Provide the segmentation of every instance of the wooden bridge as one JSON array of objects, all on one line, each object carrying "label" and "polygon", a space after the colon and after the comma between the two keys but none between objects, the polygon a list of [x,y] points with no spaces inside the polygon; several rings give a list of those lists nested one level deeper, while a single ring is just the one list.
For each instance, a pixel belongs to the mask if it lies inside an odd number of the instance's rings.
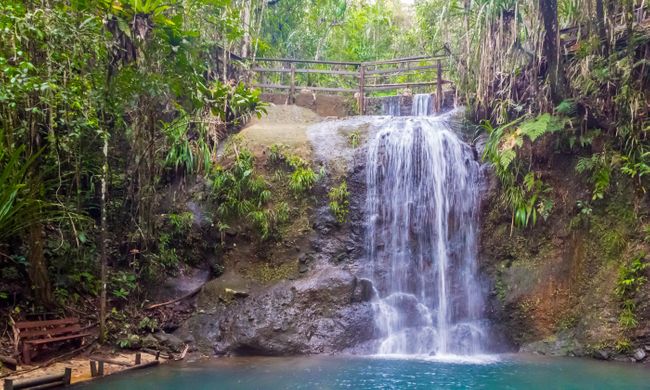
[{"label": "wooden bridge", "polygon": [[357,100],[358,110],[362,116],[365,112],[367,94],[374,92],[407,89],[416,89],[434,93],[434,109],[440,112],[443,99],[443,85],[452,83],[442,77],[448,57],[440,56],[419,56],[381,61],[365,62],[351,62],[291,59],[283,58],[261,58],[249,59],[255,81],[254,86],[266,92],[288,91],[288,103],[294,103],[296,91],[306,90],[319,92],[342,93],[354,94]]}]

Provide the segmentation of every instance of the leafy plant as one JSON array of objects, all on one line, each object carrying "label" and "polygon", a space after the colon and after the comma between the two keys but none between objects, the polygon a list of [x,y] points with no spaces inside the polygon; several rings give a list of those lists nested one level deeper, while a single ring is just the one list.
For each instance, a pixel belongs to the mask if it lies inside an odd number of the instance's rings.
[{"label": "leafy plant", "polygon": [[482,126],[488,133],[488,139],[483,156],[484,160],[491,162],[503,188],[502,200],[512,209],[512,226],[524,227],[536,224],[539,215],[545,220],[550,216],[555,203],[548,196],[552,189],[542,181],[539,175],[531,171],[527,171],[518,159],[517,150],[522,147],[526,137],[532,143],[544,134],[555,132],[563,128],[565,120],[548,114],[544,114],[530,120],[525,121],[523,117],[504,125],[495,128],[489,121],[482,122]]},{"label": "leafy plant", "polygon": [[644,274],[645,269],[650,265],[645,262],[645,253],[640,253],[628,262],[620,267],[618,281],[614,292],[621,302],[621,312],[619,316],[619,322],[622,327],[628,329],[635,328],[638,324],[636,317],[636,306],[635,295],[643,285],[647,282],[647,278]]},{"label": "leafy plant", "polygon": [[170,221],[174,229],[174,234],[185,234],[191,228],[194,218],[194,213],[187,211],[189,212],[185,212],[178,214],[173,214],[175,213],[168,214],[169,221]]},{"label": "leafy plant", "polygon": [[111,281],[110,279],[111,288],[111,292],[114,297],[121,299],[126,300],[131,293],[137,288],[136,275],[132,273],[124,271],[117,271],[111,275]]},{"label": "leafy plant", "polygon": [[328,194],[329,200],[330,200],[329,205],[330,210],[333,214],[339,223],[346,223],[349,212],[349,196],[350,194],[348,190],[346,181],[342,181],[338,186],[331,188]]},{"label": "leafy plant", "polygon": [[360,142],[360,135],[359,131],[352,131],[348,136],[348,142],[351,148],[356,148],[359,146]]},{"label": "leafy plant", "polygon": [[158,328],[158,322],[154,317],[153,319],[149,317],[145,316],[140,321],[138,325],[138,328],[145,331],[152,332],[156,331]]}]

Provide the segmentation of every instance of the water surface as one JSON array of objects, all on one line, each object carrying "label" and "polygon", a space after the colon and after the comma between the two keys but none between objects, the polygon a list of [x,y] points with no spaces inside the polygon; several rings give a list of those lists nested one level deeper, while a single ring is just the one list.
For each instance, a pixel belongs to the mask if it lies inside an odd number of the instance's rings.
[{"label": "water surface", "polygon": [[79,389],[96,390],[103,389],[142,390],[189,389],[193,390],[214,389],[451,389],[650,389],[650,367],[638,364],[622,364],[574,358],[547,358],[515,355],[492,359],[473,358],[444,361],[412,359],[345,357],[248,358],[222,358],[193,363],[167,364],[160,367],[106,378],[79,386]]}]

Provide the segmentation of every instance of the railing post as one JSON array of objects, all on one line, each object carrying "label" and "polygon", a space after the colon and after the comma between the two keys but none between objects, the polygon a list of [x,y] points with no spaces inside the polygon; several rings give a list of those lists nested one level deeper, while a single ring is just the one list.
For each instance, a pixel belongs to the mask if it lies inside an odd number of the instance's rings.
[{"label": "railing post", "polygon": [[361,63],[359,71],[359,99],[358,97],[359,113],[360,115],[364,115],[365,111],[365,95],[364,97],[365,91],[365,65]]},{"label": "railing post", "polygon": [[91,360],[90,363],[90,367],[91,377],[93,378],[97,376],[97,362],[93,360]]},{"label": "railing post", "polygon": [[65,368],[63,380],[64,385],[70,385],[71,381],[72,373],[72,369],[70,368]]},{"label": "railing post", "polygon": [[294,104],[295,102],[295,63],[291,63],[290,83],[289,104]]},{"label": "railing post", "polygon": [[441,112],[442,108],[442,94],[443,96],[442,87],[442,67],[441,62],[438,58],[437,63],[437,72],[436,95],[436,112]]}]

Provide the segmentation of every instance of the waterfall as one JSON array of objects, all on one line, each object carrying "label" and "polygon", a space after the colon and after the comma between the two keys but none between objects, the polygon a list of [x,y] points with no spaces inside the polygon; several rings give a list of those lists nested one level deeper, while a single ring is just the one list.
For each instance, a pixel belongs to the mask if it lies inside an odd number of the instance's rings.
[{"label": "waterfall", "polygon": [[[417,94],[412,96],[411,116],[428,116],[433,114],[433,99],[431,94]],[[404,98],[403,96],[398,95],[396,96],[388,96],[382,98],[382,114],[390,116],[402,116],[401,103]]]},{"label": "waterfall", "polygon": [[382,114],[392,116],[401,116],[401,106],[400,102],[402,97],[398,95],[399,96],[387,96],[382,99]]},{"label": "waterfall", "polygon": [[[481,353],[485,331],[482,321],[483,299],[477,276],[476,262],[479,194],[479,165],[470,146],[461,141],[442,121],[435,118],[392,118],[383,125],[369,145],[367,160],[366,251],[378,297],[374,303],[376,325],[383,338],[377,352],[383,354],[445,355],[450,354],[467,355]],[[427,98],[417,96],[413,114],[421,115],[428,107]]]},{"label": "waterfall", "polygon": [[417,94],[413,96],[412,107],[411,115],[416,116],[430,116],[433,112],[433,102],[431,94]]}]

